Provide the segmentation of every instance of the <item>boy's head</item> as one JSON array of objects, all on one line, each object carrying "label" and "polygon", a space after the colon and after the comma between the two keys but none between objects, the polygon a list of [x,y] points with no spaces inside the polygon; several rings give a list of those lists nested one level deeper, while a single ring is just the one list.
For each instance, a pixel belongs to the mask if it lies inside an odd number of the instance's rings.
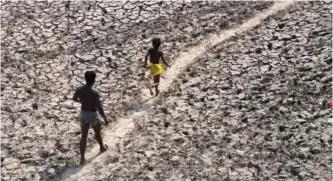
[{"label": "boy's head", "polygon": [[158,38],[153,38],[152,43],[154,48],[157,49],[159,48],[161,44],[161,40]]},{"label": "boy's head", "polygon": [[84,76],[87,84],[89,84],[93,85],[95,83],[96,73],[93,71],[86,71]]}]

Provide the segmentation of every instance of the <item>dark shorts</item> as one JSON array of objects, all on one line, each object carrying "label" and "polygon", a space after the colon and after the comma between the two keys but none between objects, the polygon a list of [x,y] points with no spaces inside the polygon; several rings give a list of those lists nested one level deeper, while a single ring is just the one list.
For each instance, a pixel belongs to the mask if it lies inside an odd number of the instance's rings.
[{"label": "dark shorts", "polygon": [[99,116],[97,112],[87,111],[85,111],[81,110],[80,115],[80,120],[81,124],[89,124],[93,126],[97,125],[101,123],[101,119],[100,121]]}]

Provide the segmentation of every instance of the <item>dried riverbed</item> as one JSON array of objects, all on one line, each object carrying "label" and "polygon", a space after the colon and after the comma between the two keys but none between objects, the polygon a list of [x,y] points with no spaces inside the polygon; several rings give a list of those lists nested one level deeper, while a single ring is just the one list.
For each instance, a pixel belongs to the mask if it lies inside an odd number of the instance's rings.
[{"label": "dried riverbed", "polygon": [[332,27],[331,2],[297,2],[295,6],[268,18],[254,29],[231,39],[216,46],[186,69],[168,91],[163,93],[153,107],[148,115],[144,115],[137,119],[135,129],[117,146],[117,151],[113,152],[90,172],[90,177],[81,177],[99,180],[254,180],[332,180],[332,149],[332,122],[330,109],[321,109],[319,105],[321,99],[331,99],[332,91]]},{"label": "dried riverbed", "polygon": [[[146,2],[91,2],[33,1],[1,1],[1,93],[2,105],[1,146],[1,180],[41,180],[53,178],[67,167],[74,165],[78,155],[78,145],[80,132],[77,120],[79,105],[70,100],[75,87],[83,83],[83,72],[89,69],[98,71],[97,87],[101,92],[108,115],[121,115],[134,99],[140,91],[136,86],[140,78],[140,71],[138,65],[150,44],[150,40],[154,35],[162,38],[164,43],[162,48],[167,54],[168,60],[172,62],[179,51],[204,39],[206,35],[237,25],[273,4],[272,2],[187,2],[183,3],[167,1],[159,2],[150,1]],[[88,140],[91,144],[92,135]]]}]

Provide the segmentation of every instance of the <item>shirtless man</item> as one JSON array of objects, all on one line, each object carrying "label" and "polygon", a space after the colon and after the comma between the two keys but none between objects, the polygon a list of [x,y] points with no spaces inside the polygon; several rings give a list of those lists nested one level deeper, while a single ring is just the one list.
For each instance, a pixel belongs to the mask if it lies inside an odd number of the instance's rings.
[{"label": "shirtless man", "polygon": [[73,97],[74,102],[80,102],[81,104],[80,120],[81,126],[81,138],[80,142],[81,164],[85,164],[85,155],[84,157],[87,141],[87,137],[90,124],[95,132],[95,138],[99,144],[100,148],[100,152],[103,152],[107,150],[107,145],[104,145],[102,140],[101,133],[101,122],[98,116],[97,110],[103,118],[106,125],[109,123],[105,115],[100,101],[100,97],[99,92],[92,87],[95,82],[96,74],[94,71],[86,71],[84,77],[85,75],[86,84],[77,88]]},{"label": "shirtless man", "polygon": [[[154,85],[156,93],[156,97],[159,93],[158,86],[159,86],[160,78],[161,73],[162,75],[163,69],[161,63],[160,65],[160,60],[166,65],[169,67],[170,67],[165,61],[164,59],[163,52],[158,50],[161,44],[161,40],[158,38],[153,38],[152,42],[153,48],[150,48],[147,52],[145,59],[144,67],[146,67],[149,68],[150,77],[151,75],[154,79]],[[150,62],[148,67],[147,66],[147,61],[149,56],[150,58]],[[151,96],[153,94],[150,88],[149,87]]]}]

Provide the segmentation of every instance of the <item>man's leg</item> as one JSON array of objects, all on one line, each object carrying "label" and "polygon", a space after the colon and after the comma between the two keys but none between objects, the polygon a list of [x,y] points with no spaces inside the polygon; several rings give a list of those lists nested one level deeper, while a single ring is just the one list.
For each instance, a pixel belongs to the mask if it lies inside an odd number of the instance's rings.
[{"label": "man's leg", "polygon": [[158,87],[159,85],[160,79],[160,75],[156,75],[155,77],[154,75],[154,81],[156,93],[156,97],[159,93]]},{"label": "man's leg", "polygon": [[89,124],[83,123],[81,123],[81,133],[80,148],[81,160],[81,164],[84,164],[85,162],[85,152],[87,141],[87,137],[89,129]]},{"label": "man's leg", "polygon": [[101,135],[101,125],[100,123],[91,127],[93,128],[93,129],[95,133],[95,138],[97,141],[100,147],[100,151],[103,152],[107,150],[107,149],[103,143]]}]

